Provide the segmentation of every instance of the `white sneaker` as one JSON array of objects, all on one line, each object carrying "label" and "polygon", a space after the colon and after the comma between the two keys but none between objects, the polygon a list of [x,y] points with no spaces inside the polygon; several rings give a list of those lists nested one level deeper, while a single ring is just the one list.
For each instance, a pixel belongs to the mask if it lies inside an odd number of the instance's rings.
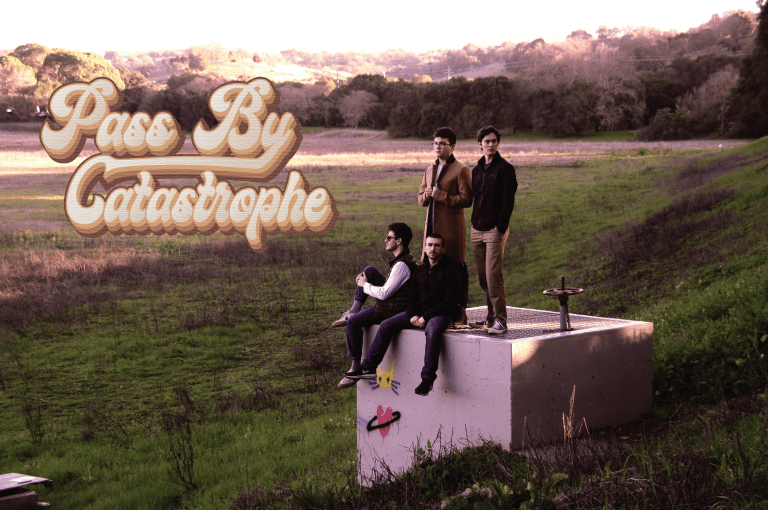
[{"label": "white sneaker", "polygon": [[348,388],[354,386],[357,382],[357,380],[344,377],[338,384],[338,388],[342,389],[344,388]]},{"label": "white sneaker", "polygon": [[353,316],[355,314],[350,313],[350,310],[348,310],[343,313],[339,319],[332,323],[332,327],[345,327],[349,318]]},{"label": "white sneaker", "polygon": [[498,334],[502,334],[507,332],[507,328],[506,324],[502,324],[499,320],[496,320],[493,325],[492,327],[487,330],[487,333],[491,335]]}]

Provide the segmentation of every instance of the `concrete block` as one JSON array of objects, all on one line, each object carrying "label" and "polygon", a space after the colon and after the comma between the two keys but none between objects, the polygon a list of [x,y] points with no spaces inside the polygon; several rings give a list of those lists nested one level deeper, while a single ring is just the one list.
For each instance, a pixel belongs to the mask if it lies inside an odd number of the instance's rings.
[{"label": "concrete block", "polygon": [[7,495],[0,495],[0,509],[5,510],[33,510],[38,508],[38,495],[35,491],[20,490],[19,492]]},{"label": "concrete block", "polygon": [[[519,449],[532,442],[544,442],[563,437],[563,416],[570,413],[570,399],[575,387],[574,424],[585,423],[591,428],[628,423],[649,412],[652,405],[652,348],[653,324],[570,314],[573,331],[559,332],[559,313],[508,307],[508,333],[502,337],[487,335],[478,331],[446,332],[433,391],[426,398],[413,393],[420,380],[425,343],[423,330],[405,329],[392,343],[380,367],[380,376],[375,380],[362,380],[357,383],[357,439],[360,479],[364,483],[389,470],[395,474],[411,467],[417,447],[426,448],[427,441],[460,447],[479,443],[481,439],[497,442],[507,449]],[[467,310],[471,321],[484,319],[485,311],[484,307]],[[364,353],[378,329],[375,325],[365,334]]]}]

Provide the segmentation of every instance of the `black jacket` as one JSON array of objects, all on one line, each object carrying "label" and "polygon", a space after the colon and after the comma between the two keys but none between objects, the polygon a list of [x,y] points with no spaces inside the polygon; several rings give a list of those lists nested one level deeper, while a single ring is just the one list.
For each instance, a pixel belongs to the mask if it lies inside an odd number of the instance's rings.
[{"label": "black jacket", "polygon": [[472,171],[472,185],[474,205],[471,217],[472,228],[479,231],[488,231],[496,227],[502,234],[506,232],[514,206],[514,197],[518,187],[514,167],[497,152],[494,156],[488,169],[485,168],[485,156],[482,157]]},{"label": "black jacket", "polygon": [[377,300],[375,305],[374,314],[374,319],[378,325],[384,320],[406,310],[408,304],[410,293],[410,283],[413,279],[414,273],[418,266],[416,261],[410,251],[405,250],[397,257],[390,261],[390,272],[395,264],[400,261],[404,262],[409,268],[411,275],[396,291],[385,300]]},{"label": "black jacket", "polygon": [[409,319],[415,316],[423,317],[426,321],[437,316],[446,316],[453,317],[457,311],[459,300],[460,277],[450,256],[443,254],[436,266],[430,267],[429,259],[419,266],[411,277],[410,296],[407,313]]}]

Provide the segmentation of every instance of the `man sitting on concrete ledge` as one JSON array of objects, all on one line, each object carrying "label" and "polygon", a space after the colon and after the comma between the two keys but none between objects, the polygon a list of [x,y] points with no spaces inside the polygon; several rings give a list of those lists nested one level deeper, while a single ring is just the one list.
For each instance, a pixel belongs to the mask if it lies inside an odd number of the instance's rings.
[{"label": "man sitting on concrete ledge", "polygon": [[414,392],[425,397],[432,389],[435,380],[444,332],[450,327],[458,306],[460,279],[459,275],[449,255],[443,255],[443,239],[440,234],[434,233],[427,237],[425,245],[426,261],[416,269],[411,279],[408,309],[382,322],[365,358],[358,369],[347,372],[345,378],[353,380],[376,378],[376,367],[381,363],[391,341],[401,330],[411,327],[425,328],[426,343],[425,347],[424,364],[421,374],[422,381]]},{"label": "man sitting on concrete ledge", "polygon": [[[386,278],[376,267],[368,266],[356,278],[357,287],[352,307],[331,325],[337,327],[346,326],[347,356],[352,358],[351,372],[359,368],[362,352],[363,328],[377,324],[405,310],[409,300],[409,283],[412,273],[417,268],[417,263],[409,250],[409,244],[413,236],[412,231],[406,223],[393,223],[388,226],[389,231],[385,241],[385,247],[394,257],[390,262],[390,269]],[[345,377],[338,384],[338,388],[347,388],[355,385],[358,381]],[[376,305],[360,311],[369,294],[377,300]]]}]

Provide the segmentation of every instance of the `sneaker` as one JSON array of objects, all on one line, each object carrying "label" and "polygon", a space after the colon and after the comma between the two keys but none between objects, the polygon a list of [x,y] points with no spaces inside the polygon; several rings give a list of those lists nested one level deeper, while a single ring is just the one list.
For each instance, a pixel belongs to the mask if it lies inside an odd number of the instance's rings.
[{"label": "sneaker", "polygon": [[487,320],[482,320],[484,321],[473,322],[469,323],[469,327],[473,329],[479,329],[488,330],[489,328],[489,321]]},{"label": "sneaker", "polygon": [[506,324],[502,324],[499,320],[496,320],[493,326],[487,330],[487,333],[492,335],[495,334],[502,334],[507,332],[507,328]]},{"label": "sneaker", "polygon": [[354,380],[365,379],[375,379],[377,376],[375,368],[365,368],[361,366],[361,367],[356,370],[350,370],[345,374],[345,378]]},{"label": "sneaker", "polygon": [[349,310],[348,310],[343,313],[339,319],[332,323],[332,327],[345,327],[349,318],[355,314],[351,314]]},{"label": "sneaker", "polygon": [[344,377],[337,385],[339,389],[348,388],[353,386],[359,381]]},{"label": "sneaker", "polygon": [[422,396],[427,396],[433,387],[433,382],[422,378],[422,382],[419,385],[415,390],[415,394]]}]

